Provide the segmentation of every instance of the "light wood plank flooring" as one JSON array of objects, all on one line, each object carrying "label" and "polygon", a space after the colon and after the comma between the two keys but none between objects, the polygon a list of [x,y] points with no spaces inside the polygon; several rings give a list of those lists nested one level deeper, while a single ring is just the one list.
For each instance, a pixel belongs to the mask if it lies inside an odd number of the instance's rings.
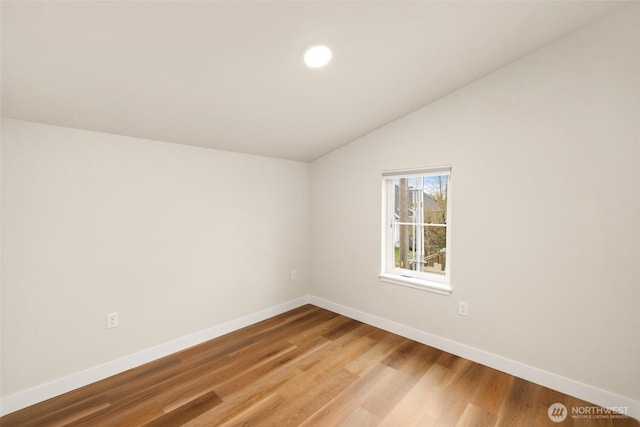
[{"label": "light wood plank flooring", "polygon": [[[546,426],[640,426],[636,420],[606,418],[576,419],[571,416],[572,407],[593,407],[588,403],[311,305],[307,305],[262,322],[6,416],[0,419],[0,426],[240,426]],[[548,407],[557,401],[568,408],[569,416],[561,423],[553,423],[548,416]]]}]

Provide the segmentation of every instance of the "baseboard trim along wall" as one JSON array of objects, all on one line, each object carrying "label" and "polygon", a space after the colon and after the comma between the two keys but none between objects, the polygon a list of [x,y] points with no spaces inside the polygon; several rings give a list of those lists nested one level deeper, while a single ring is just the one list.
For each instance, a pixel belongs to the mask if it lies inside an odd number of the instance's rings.
[{"label": "baseboard trim along wall", "polygon": [[532,382],[584,400],[603,407],[628,407],[627,415],[640,420],[640,402],[567,378],[506,358],[428,333],[393,321],[314,296],[309,295],[295,299],[207,329],[120,359],[8,396],[0,401],[0,415],[4,415],[122,372],[261,321],[309,303],[396,334],[439,349]]},{"label": "baseboard trim along wall", "polygon": [[3,398],[0,402],[0,416],[8,414],[92,383],[109,377],[196,345],[286,312],[309,303],[309,296],[304,296],[221,324],[139,352],[41,385],[26,390]]},{"label": "baseboard trim along wall", "polygon": [[627,407],[627,415],[640,420],[640,402],[632,399],[537,368],[494,354],[431,334],[405,325],[314,296],[309,296],[309,303],[314,305],[362,322],[464,358],[543,386],[578,398],[606,408],[614,408]]}]

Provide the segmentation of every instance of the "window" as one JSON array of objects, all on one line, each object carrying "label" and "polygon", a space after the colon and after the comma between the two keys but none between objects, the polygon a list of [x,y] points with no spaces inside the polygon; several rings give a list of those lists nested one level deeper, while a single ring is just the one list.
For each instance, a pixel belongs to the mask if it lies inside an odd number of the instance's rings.
[{"label": "window", "polygon": [[451,291],[450,282],[450,225],[448,220],[450,213],[451,167],[434,168],[384,172],[382,176],[383,180],[383,198],[382,265],[380,277],[383,281],[414,287],[448,295]]}]

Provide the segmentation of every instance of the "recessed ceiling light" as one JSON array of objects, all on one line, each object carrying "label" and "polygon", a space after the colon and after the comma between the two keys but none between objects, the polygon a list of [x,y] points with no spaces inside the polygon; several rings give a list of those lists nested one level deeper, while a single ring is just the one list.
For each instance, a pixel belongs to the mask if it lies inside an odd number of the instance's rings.
[{"label": "recessed ceiling light", "polygon": [[316,45],[307,49],[304,55],[304,61],[307,66],[311,68],[318,68],[326,66],[330,61],[332,57],[332,52],[327,46],[323,45]]}]

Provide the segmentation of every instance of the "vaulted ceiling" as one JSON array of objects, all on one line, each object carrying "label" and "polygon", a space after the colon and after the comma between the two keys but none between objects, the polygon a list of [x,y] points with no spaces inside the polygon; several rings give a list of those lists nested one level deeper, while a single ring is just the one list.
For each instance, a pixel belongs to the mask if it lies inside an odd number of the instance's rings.
[{"label": "vaulted ceiling", "polygon": [[[231,2],[203,1],[43,1],[2,1],[2,114],[6,117],[63,126],[302,161],[311,161],[601,17],[622,4],[613,2],[479,1],[462,2],[344,1]],[[333,61],[323,69],[308,69],[301,61],[306,47],[318,43],[328,44],[333,50]]]}]

